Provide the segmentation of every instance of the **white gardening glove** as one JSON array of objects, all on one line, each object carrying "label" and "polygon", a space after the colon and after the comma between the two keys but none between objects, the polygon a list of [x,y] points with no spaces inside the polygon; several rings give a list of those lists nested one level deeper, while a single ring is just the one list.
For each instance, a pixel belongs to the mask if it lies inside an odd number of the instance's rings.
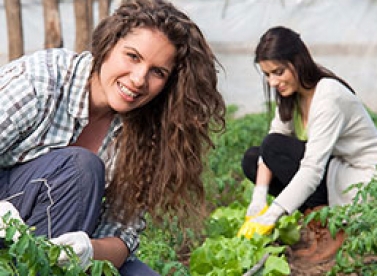
[{"label": "white gardening glove", "polygon": [[247,217],[253,217],[259,215],[262,211],[267,205],[267,199],[268,185],[255,185],[252,196],[251,201],[251,202],[248,207],[246,214]]},{"label": "white gardening glove", "polygon": [[281,206],[274,202],[273,202],[265,213],[250,220],[251,222],[258,223],[262,225],[268,226],[269,225],[274,226],[278,220],[285,212],[285,211]]},{"label": "white gardening glove", "polygon": [[[84,269],[86,269],[90,263],[90,262],[93,257],[93,248],[90,239],[86,232],[80,231],[72,232],[66,233],[56,238],[51,239],[51,242],[58,245],[68,245],[72,247],[74,252],[76,253],[80,260],[80,266]],[[69,264],[69,259],[65,251],[61,251],[58,261],[59,265],[62,266]]]},{"label": "white gardening glove", "polygon": [[[7,201],[1,199],[0,204],[0,238],[5,238],[6,234],[5,227],[6,229],[6,225],[3,221],[3,216],[4,216],[10,212],[10,219],[16,219],[20,221],[20,222],[24,224],[24,222],[21,217],[18,211],[13,205],[13,204]],[[17,241],[20,235],[21,234],[17,231],[14,235],[12,239],[14,240],[12,241]]]}]

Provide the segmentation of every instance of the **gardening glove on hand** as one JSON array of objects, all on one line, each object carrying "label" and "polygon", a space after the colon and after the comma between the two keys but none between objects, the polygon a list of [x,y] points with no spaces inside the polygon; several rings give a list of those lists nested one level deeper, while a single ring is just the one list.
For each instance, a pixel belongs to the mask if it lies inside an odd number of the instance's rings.
[{"label": "gardening glove on hand", "polygon": [[[9,219],[15,219],[19,220],[23,225],[24,223],[18,211],[14,206],[13,204],[7,201],[1,199],[0,204],[0,238],[4,238],[6,237],[6,233],[5,229],[7,225],[4,223],[3,218],[6,214],[10,213],[10,215]],[[14,241],[14,242],[18,240],[20,233],[17,231],[13,236],[12,240]]]},{"label": "gardening glove on hand", "polygon": [[[84,269],[86,269],[90,263],[90,262],[93,257],[93,248],[90,239],[86,232],[80,231],[75,232],[70,232],[62,235],[56,238],[51,239],[51,242],[58,245],[68,245],[72,247],[74,252],[76,253],[79,258],[80,262],[80,266]],[[69,259],[65,251],[61,251],[58,261],[59,265],[62,266],[69,264]]]},{"label": "gardening glove on hand", "polygon": [[254,233],[261,235],[267,235],[271,233],[277,221],[286,211],[279,205],[273,202],[265,213],[259,216],[257,216],[246,221],[239,231],[238,237],[243,236],[249,239],[253,237]]},{"label": "gardening glove on hand", "polygon": [[268,185],[256,185],[254,188],[251,200],[251,202],[248,207],[246,214],[246,218],[248,219],[252,217],[258,216],[264,213],[267,209],[268,208],[267,203],[267,199]]}]

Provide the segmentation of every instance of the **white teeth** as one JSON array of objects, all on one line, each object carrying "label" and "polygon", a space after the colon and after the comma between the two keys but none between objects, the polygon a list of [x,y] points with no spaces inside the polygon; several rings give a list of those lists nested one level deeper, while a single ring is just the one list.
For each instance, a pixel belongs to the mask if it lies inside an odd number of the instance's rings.
[{"label": "white teeth", "polygon": [[123,93],[128,96],[133,97],[131,98],[135,98],[139,95],[137,94],[136,94],[130,91],[124,86],[120,83],[119,82],[119,86],[122,92]]}]

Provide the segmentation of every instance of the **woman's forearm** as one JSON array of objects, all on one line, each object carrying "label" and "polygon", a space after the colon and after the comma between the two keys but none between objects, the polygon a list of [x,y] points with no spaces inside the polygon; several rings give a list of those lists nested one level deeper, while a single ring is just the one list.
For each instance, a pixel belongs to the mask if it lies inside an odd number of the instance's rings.
[{"label": "woman's forearm", "polygon": [[116,237],[106,237],[108,238],[93,239],[91,240],[93,248],[94,254],[94,260],[107,260],[111,262],[115,267],[120,268],[123,264],[129,255],[129,251],[128,249],[122,240]]},{"label": "woman's forearm", "polygon": [[256,185],[269,185],[270,182],[272,178],[272,174],[270,170],[264,163],[265,162],[260,162],[258,166],[257,174],[256,179]]}]

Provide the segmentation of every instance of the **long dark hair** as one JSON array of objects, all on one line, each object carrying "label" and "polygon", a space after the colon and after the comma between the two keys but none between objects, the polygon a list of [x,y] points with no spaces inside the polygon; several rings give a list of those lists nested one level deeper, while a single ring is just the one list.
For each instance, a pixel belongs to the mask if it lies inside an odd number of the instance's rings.
[{"label": "long dark hair", "polygon": [[[325,77],[332,78],[338,80],[350,90],[355,93],[351,86],[342,79],[326,68],[316,63],[313,59],[308,49],[302,40],[299,34],[288,28],[279,26],[268,29],[268,31],[263,34],[256,48],[254,62],[258,63],[262,61],[272,60],[280,62],[288,67],[288,63],[292,64],[297,74],[298,80],[301,86],[306,89],[311,89],[315,87],[320,80]],[[296,93],[288,97],[282,97],[279,93],[275,91],[275,99],[278,106],[280,116],[283,121],[288,121],[292,119],[294,107],[297,101],[298,94]],[[264,87],[266,98],[271,112],[271,87],[265,79],[264,83]]]}]

